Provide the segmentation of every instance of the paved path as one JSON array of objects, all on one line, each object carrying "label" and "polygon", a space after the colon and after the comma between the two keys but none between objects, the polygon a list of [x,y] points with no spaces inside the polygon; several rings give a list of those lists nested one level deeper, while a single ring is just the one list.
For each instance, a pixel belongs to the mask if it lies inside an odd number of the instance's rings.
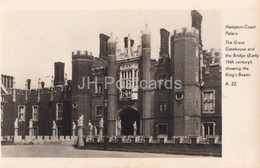
[{"label": "paved path", "polygon": [[63,145],[54,144],[50,145],[11,145],[1,146],[1,151],[2,157],[58,157],[79,158],[106,158],[110,157],[115,158],[143,158],[150,157],[148,158],[154,157],[161,158],[159,157],[170,158],[174,158],[193,157],[197,157],[195,156],[181,155],[163,154],[147,153],[125,152],[110,151],[92,150],[88,150],[76,149],[72,146],[68,145]]}]

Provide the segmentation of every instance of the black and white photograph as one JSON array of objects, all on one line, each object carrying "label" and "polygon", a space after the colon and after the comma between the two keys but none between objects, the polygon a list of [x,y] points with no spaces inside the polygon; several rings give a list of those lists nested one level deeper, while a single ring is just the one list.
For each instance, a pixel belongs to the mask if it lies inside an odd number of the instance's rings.
[{"label": "black and white photograph", "polygon": [[[169,154],[161,156],[174,157],[181,157],[181,155],[221,157],[222,126],[221,121],[221,73],[220,26],[220,11],[209,11],[185,10],[183,11],[105,11],[39,12],[11,12],[6,15],[3,31],[13,32],[3,36],[3,40],[13,38],[5,44],[2,59],[1,94],[2,98],[1,107],[1,130],[2,156],[39,157],[127,157],[129,151],[129,157],[161,157],[157,154]],[[18,53],[23,60],[12,62]],[[98,150],[93,154],[90,150]],[[21,16],[23,20],[17,21]],[[71,153],[66,150],[76,151]],[[215,40],[211,41],[214,36]]]}]

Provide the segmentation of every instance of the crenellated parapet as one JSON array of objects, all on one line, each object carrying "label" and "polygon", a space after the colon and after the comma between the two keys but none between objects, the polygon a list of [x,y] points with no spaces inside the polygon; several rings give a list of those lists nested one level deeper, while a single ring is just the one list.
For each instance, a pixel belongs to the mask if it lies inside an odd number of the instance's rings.
[{"label": "crenellated parapet", "polygon": [[[16,88],[14,87],[9,93],[4,90],[6,90],[3,86],[3,90],[5,93],[5,97],[4,95],[5,102],[15,102],[23,104],[30,102],[36,101],[38,96],[39,103],[40,102],[50,100],[50,98],[53,94],[54,97],[61,98],[61,95],[68,95],[71,91],[71,84],[69,83],[60,87],[52,87],[54,86],[49,87],[45,87],[45,82],[43,82],[43,81],[39,83],[39,88],[35,89],[31,89],[30,85],[31,81],[32,80],[28,79],[26,81],[25,87],[26,85],[25,89]],[[3,95],[4,93],[2,92],[1,94]]]},{"label": "crenellated parapet", "polygon": [[184,37],[191,37],[195,38],[199,40],[199,30],[194,27],[183,27],[180,32],[178,29],[175,29],[171,38],[172,40],[176,40]]},{"label": "crenellated parapet", "polygon": [[79,51],[73,51],[72,54],[72,60],[79,59],[83,59],[94,60],[94,55],[93,57],[91,52],[78,50]]},{"label": "crenellated parapet", "polygon": [[[47,87],[43,88],[39,89],[41,90],[37,89],[26,90],[24,89],[16,89],[16,96],[24,96],[26,91],[28,93],[28,98],[30,98],[29,96],[37,96],[38,92],[39,91],[40,91],[41,97],[45,97],[46,95],[46,97],[50,96],[51,92],[51,88]],[[63,87],[56,87],[52,88],[54,93],[55,94],[59,94],[64,92],[68,92],[71,90],[67,89],[65,91],[65,87],[67,88],[71,85],[67,85]],[[21,100],[23,100],[22,97]]]},{"label": "crenellated parapet", "polygon": [[[63,87],[59,87],[51,88],[53,89],[53,94],[50,88],[36,89],[27,90],[23,89],[16,89],[15,93],[14,94],[6,95],[5,94],[3,106],[7,106],[10,107],[14,105],[13,102],[14,102],[13,99],[15,96],[15,99],[16,105],[36,105],[39,103],[61,102],[63,102],[64,100],[68,100],[70,99],[71,91],[71,87],[72,86],[68,85]],[[53,100],[51,100],[51,99],[52,93],[53,95]],[[39,102],[38,100],[38,96],[40,97]],[[17,107],[14,108],[17,109]]]}]

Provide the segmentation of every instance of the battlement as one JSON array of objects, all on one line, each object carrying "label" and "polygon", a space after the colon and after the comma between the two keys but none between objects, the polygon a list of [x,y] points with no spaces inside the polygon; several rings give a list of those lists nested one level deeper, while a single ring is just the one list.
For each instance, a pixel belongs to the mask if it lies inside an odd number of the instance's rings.
[{"label": "battlement", "polygon": [[176,39],[177,38],[188,37],[192,37],[200,39],[199,38],[199,30],[194,27],[188,27],[190,28],[186,27],[184,27],[180,30],[182,31],[180,31],[177,29],[174,30],[173,35],[172,37]]},{"label": "battlement", "polygon": [[27,90],[27,93],[30,95],[38,94],[38,92],[40,89],[40,93],[44,95],[47,94],[49,94],[51,91],[52,88],[54,92],[57,93],[63,92],[65,87],[68,87],[68,85],[67,85],[63,87],[55,87],[51,88],[47,87],[39,89],[35,89],[28,90],[22,89],[16,89],[16,95],[24,95]]},{"label": "battlement", "polygon": [[94,60],[94,56],[92,56],[92,53],[84,50],[84,51],[79,50],[77,51],[73,51],[72,54],[72,60],[77,59],[85,59]]},{"label": "battlement", "polygon": [[[36,103],[37,101],[37,96],[40,95],[40,100],[38,101],[43,102],[50,101],[52,93],[54,98],[54,100],[52,101],[56,102],[60,101],[65,98],[69,99],[71,98],[69,96],[71,92],[71,86],[69,85],[65,85],[67,86],[60,87],[46,88],[48,87],[41,89],[33,89],[29,90],[21,89],[15,89],[15,93],[16,101],[17,103],[22,104],[29,102],[32,103]],[[13,102],[13,94],[9,94],[11,95],[6,95],[5,98],[6,103],[9,102]],[[27,96],[27,101],[26,99]],[[65,97],[66,94],[66,98]]]}]

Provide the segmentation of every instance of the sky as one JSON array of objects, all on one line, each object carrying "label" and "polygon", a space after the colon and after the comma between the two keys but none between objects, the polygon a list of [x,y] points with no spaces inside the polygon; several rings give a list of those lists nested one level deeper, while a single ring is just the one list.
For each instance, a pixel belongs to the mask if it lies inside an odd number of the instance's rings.
[{"label": "sky", "polygon": [[[1,48],[0,52],[1,58],[1,74],[14,76],[17,88],[25,88],[25,79],[32,79],[32,88],[37,88],[39,78],[46,83],[45,85],[49,88],[51,81],[51,77],[54,73],[54,62],[60,61],[65,63],[65,71],[68,75],[68,79],[71,79],[71,57],[72,51],[81,50],[86,50],[92,53],[95,57],[99,57],[99,34],[102,33],[109,35],[112,31],[114,37],[118,37],[120,49],[123,51],[123,38],[130,34],[131,38],[135,40],[134,49],[140,44],[141,30],[144,30],[146,22],[151,33],[151,54],[153,59],[158,59],[159,55],[160,41],[160,29],[164,28],[171,33],[176,29],[181,30],[182,27],[191,27],[191,18],[190,11],[186,10],[177,11],[165,10],[112,10],[101,11],[89,10],[59,10],[47,11],[25,10],[16,11],[7,11],[1,14],[1,39],[0,43]],[[213,48],[217,49],[221,49],[221,17],[220,12],[211,10],[203,11],[197,10],[203,15],[202,28],[202,35],[203,49],[209,49]]]}]

